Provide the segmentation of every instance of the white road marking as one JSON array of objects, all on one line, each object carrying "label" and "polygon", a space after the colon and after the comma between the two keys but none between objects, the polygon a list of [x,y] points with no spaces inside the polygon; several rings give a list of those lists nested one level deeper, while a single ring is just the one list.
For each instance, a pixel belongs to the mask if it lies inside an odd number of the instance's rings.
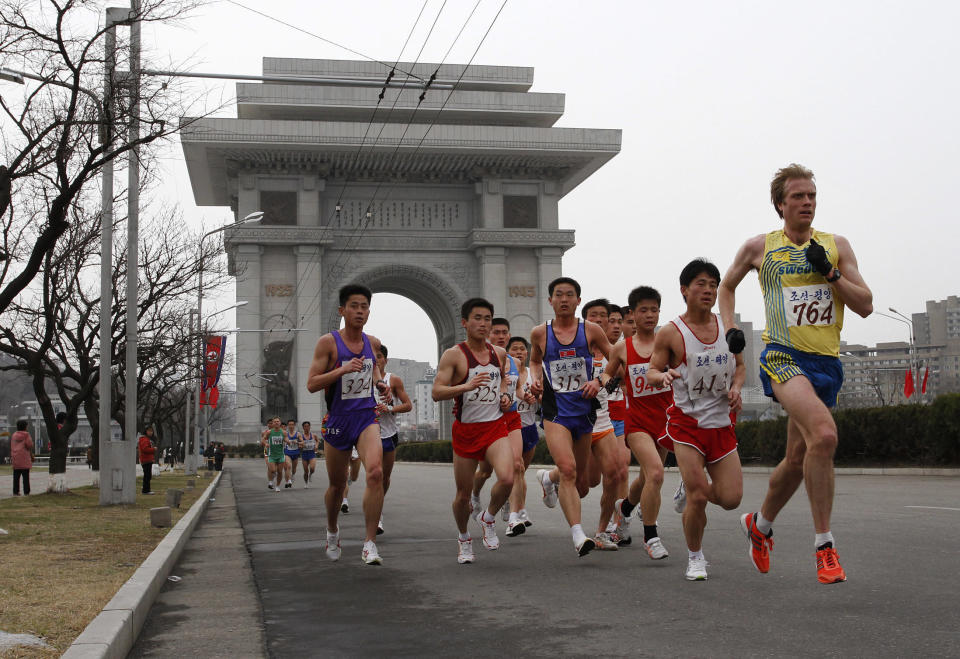
[{"label": "white road marking", "polygon": [[940,510],[956,511],[960,512],[960,508],[945,507],[927,506],[905,506],[905,508],[929,509]]}]

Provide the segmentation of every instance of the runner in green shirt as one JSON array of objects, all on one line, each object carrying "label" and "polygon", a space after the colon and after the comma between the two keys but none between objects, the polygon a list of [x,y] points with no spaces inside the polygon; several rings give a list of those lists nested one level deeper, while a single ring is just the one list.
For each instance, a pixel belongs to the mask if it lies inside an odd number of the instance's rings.
[{"label": "runner in green shirt", "polygon": [[268,429],[263,432],[261,442],[267,452],[268,479],[276,481],[273,490],[280,492],[283,475],[283,466],[285,459],[283,450],[284,442],[284,433],[281,427],[280,417],[272,417],[268,423]]}]

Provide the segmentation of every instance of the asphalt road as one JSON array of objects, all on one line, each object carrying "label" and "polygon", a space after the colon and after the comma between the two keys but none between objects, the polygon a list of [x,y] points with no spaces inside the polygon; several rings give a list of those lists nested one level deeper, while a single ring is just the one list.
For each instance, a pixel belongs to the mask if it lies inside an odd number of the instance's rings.
[{"label": "asphalt road", "polygon": [[[456,531],[450,508],[454,488],[450,466],[397,464],[385,509],[386,534],[377,541],[385,565],[368,567],[360,562],[363,529],[360,505],[362,482],[350,493],[355,512],[340,518],[343,558],[334,564],[324,555],[323,473],[313,488],[268,492],[262,461],[246,460],[230,463],[238,507],[264,617],[267,650],[272,657],[425,656],[676,656],[943,656],[960,654],[960,578],[960,479],[954,477],[838,476],[833,528],[848,582],[825,587],[816,581],[812,527],[803,488],[777,520],[771,573],[759,575],[746,558],[747,544],[738,527],[738,514],[758,507],[768,477],[746,473],[744,503],[738,512],[709,507],[704,550],[710,564],[708,582],[685,581],[686,554],[679,518],[668,506],[660,517],[661,536],[672,556],[654,563],[639,545],[577,558],[559,508],[545,509],[530,470],[528,508],[534,525],[519,538],[506,538],[498,521],[502,547],[492,553],[481,546],[477,526],[471,521],[477,563],[460,566],[456,560]],[[594,527],[600,496],[595,490],[584,500],[585,528]],[[669,497],[678,476],[669,473],[663,492]]]}]

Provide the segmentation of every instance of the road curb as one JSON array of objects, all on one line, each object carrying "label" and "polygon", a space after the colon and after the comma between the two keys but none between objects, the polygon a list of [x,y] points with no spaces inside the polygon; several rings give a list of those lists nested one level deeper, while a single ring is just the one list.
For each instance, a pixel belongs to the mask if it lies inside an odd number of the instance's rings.
[{"label": "road curb", "polygon": [[61,657],[71,659],[124,659],[132,648],[143,626],[152,605],[172,568],[176,563],[192,533],[208,506],[210,498],[224,473],[220,472],[179,522],[175,525],[97,616],[82,632]]}]

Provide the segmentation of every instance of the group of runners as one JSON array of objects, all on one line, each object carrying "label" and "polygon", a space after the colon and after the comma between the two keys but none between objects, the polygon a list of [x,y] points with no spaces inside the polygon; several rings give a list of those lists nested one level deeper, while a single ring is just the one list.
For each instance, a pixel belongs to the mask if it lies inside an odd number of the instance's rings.
[{"label": "group of runners", "polygon": [[[781,403],[789,416],[785,457],[773,471],[762,507],[739,518],[751,562],[761,573],[769,572],[773,520],[804,481],[814,522],[817,575],[822,584],[845,581],[830,526],[837,430],[830,413],[844,379],[838,353],[844,306],[865,317],[872,312],[872,295],[858,271],[856,259],[847,239],[813,229],[817,190],[812,172],[796,163],[778,171],[771,183],[771,201],[783,223],[780,229],[750,239],[741,247],[724,277],[709,260],[698,258],[684,266],[678,278],[685,311],[660,328],[661,294],[651,286],[634,287],[624,308],[599,298],[581,305],[581,285],[570,277],[555,278],[545,290],[555,318],[533,328],[529,339],[510,335],[510,325],[485,298],[471,298],[461,305],[461,323],[467,339],[442,353],[433,386],[433,400],[454,400],[452,437],[455,496],[452,507],[458,534],[458,563],[476,561],[469,522],[476,519],[484,548],[498,550],[497,515],[502,515],[508,537],[521,536],[532,523],[526,508],[525,475],[541,433],[556,467],[536,472],[546,507],[561,506],[578,556],[632,544],[631,518],[640,517],[643,545],[651,560],[669,557],[657,525],[667,452],[674,452],[681,479],[674,496],[674,508],[680,512],[688,556],[685,578],[705,581],[707,563],[702,546],[708,502],[731,511],[742,503],[742,474],[735,430],[745,375],[745,337],[734,321],[736,287],[750,270],[758,271],[767,316],[759,371],[765,393]],[[339,302],[344,328],[319,338],[306,386],[310,392],[325,391],[328,411],[322,430],[329,484],[325,496],[328,558],[341,558],[338,515],[345,506],[352,451],[365,469],[363,562],[383,563],[375,545],[396,444],[395,414],[411,409],[400,379],[386,372],[386,351],[377,338],[362,332],[370,311],[371,292],[361,285],[341,288]],[[272,452],[275,440],[302,451],[308,446],[309,425],[299,434],[291,421],[285,434],[276,418],[262,440]],[[594,486],[602,489],[595,533],[585,532],[580,501]],[[297,459],[290,453],[283,460],[289,486]],[[640,474],[630,483],[627,470],[632,456],[640,463]],[[484,506],[480,498],[489,477],[496,476]]]}]

